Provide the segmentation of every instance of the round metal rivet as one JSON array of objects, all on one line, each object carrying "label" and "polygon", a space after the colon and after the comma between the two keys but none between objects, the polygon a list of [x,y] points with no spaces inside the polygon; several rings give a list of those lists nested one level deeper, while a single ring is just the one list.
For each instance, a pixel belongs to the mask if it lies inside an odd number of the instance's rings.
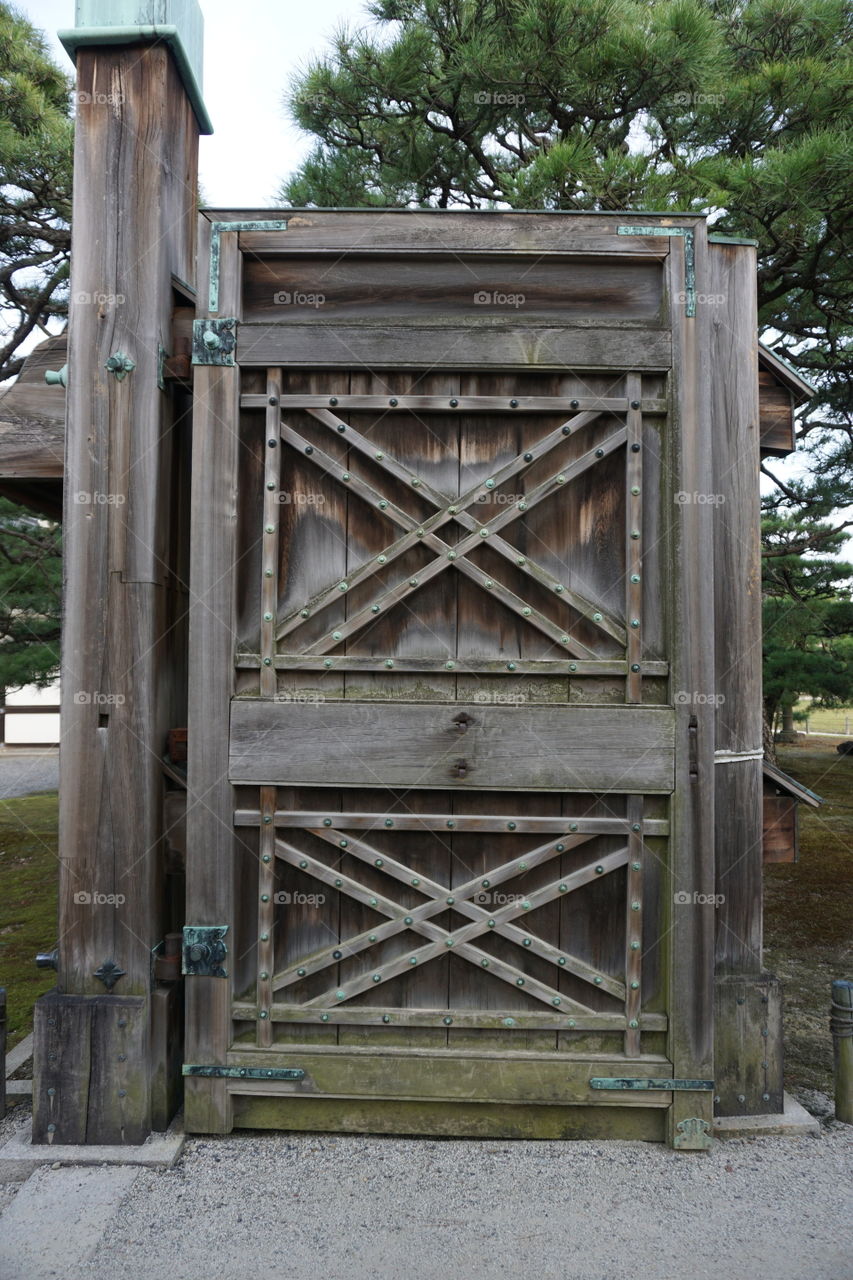
[{"label": "round metal rivet", "polygon": [[329,1016],[327,1013],[323,1013],[322,1015],[321,1013],[321,1021],[326,1022],[329,1020]]},{"label": "round metal rivet", "polygon": [[342,481],[346,482],[350,480],[350,473],[344,472],[341,477]]},{"label": "round metal rivet", "polygon": [[263,665],[267,666],[271,666],[272,664],[272,659],[266,656],[263,660]]},{"label": "round metal rivet", "polygon": [[635,940],[630,943],[630,949],[635,950],[640,949],[640,942]]},{"label": "round metal rivet", "polygon": [[454,398],[450,399],[449,403],[451,407],[457,407],[458,405],[458,400]]},{"label": "round metal rivet", "polygon": [[565,476],[562,474],[558,474],[556,478],[556,483],[561,484],[565,483]]},{"label": "round metal rivet", "polygon": [[417,958],[418,957],[412,956],[409,961],[410,965],[414,965],[418,963]]},{"label": "round metal rivet", "polygon": [[382,858],[376,858],[374,865],[380,868],[385,864]]},{"label": "round metal rivet", "polygon": [[640,985],[638,981],[635,980],[630,983],[631,989],[635,990],[639,989]]},{"label": "round metal rivet", "polygon": [[485,588],[490,589],[495,585],[491,579],[486,579],[483,584]]},{"label": "round metal rivet", "polygon": [[265,530],[267,533],[271,533],[275,532],[274,525],[270,524],[266,526],[265,525]]},{"label": "round metal rivet", "polygon": [[413,917],[409,915],[409,916],[404,917],[404,924],[409,925],[413,924]]},{"label": "round metal rivet", "polygon": [[569,828],[570,832],[578,832],[578,823],[570,823]]},{"label": "round metal rivet", "polygon": [[518,865],[518,869],[521,871],[527,871],[527,866],[526,862],[521,861]]},{"label": "round metal rivet", "polygon": [[380,606],[378,605],[375,605],[371,606],[371,612],[374,614],[378,614],[380,611]]},{"label": "round metal rivet", "polygon": [[297,971],[297,976],[303,977],[307,974],[305,973],[307,972],[305,968],[299,968]]},{"label": "round metal rivet", "polygon": [[631,492],[633,496],[639,496],[640,492],[639,486],[631,486]]},{"label": "round metal rivet", "polygon": [[516,823],[511,821],[507,823],[507,826],[508,830],[514,830],[518,827]]},{"label": "round metal rivet", "polygon": [[570,662],[569,667],[570,672],[576,672],[577,670],[577,664],[575,663],[571,663]]},{"label": "round metal rivet", "polygon": [[369,942],[374,943],[377,941],[377,936],[378,935],[372,934],[368,936],[368,938]]},{"label": "round metal rivet", "polygon": [[380,500],[378,503],[379,509],[383,510],[387,509],[388,505],[387,500]]},{"label": "round metal rivet", "polygon": [[454,505],[448,506],[448,514],[454,515],[458,512],[458,507]]},{"label": "round metal rivet", "polygon": [[341,990],[336,992],[336,998],[340,1000],[345,998],[345,992]]},{"label": "round metal rivet", "polygon": [[570,403],[570,408],[577,409],[579,406],[579,400],[573,399]]},{"label": "round metal rivet", "polygon": [[423,528],[418,528],[416,531],[416,536],[420,538],[424,536],[425,532]]},{"label": "round metal rivet", "polygon": [[557,593],[562,593],[564,590],[564,585],[557,583],[554,588]]},{"label": "round metal rivet", "polygon": [[559,1006],[561,1003],[561,997],[554,997],[551,1002],[553,1006]]},{"label": "round metal rivet", "polygon": [[[264,576],[268,578],[273,576],[273,571],[270,569],[264,569]],[[306,612],[301,616],[308,616]]]},{"label": "round metal rivet", "polygon": [[568,891],[568,886],[562,882],[559,886],[559,890],[562,894],[563,893]]},{"label": "round metal rivet", "polygon": [[411,578],[409,581],[409,585],[415,588],[418,584],[418,580],[415,578]]},{"label": "round metal rivet", "polygon": [[494,919],[490,919],[487,923],[488,928],[495,928],[496,926],[496,922]]},{"label": "round metal rivet", "polygon": [[332,635],[333,640],[337,641],[341,641],[342,636],[341,632],[335,631]]},{"label": "round metal rivet", "polygon": [[306,455],[312,455],[314,451],[311,445],[305,447],[304,451]]},{"label": "round metal rivet", "polygon": [[386,818],[384,822],[385,827],[393,827],[394,824],[392,819]]},{"label": "round metal rivet", "polygon": [[277,446],[277,441],[272,438],[268,440],[268,446],[274,450]]},{"label": "round metal rivet", "polygon": [[630,581],[635,584],[640,582],[640,574],[632,574],[630,577]]},{"label": "round metal rivet", "polygon": [[450,670],[454,669],[455,665],[454,661],[447,661],[445,664],[446,669]]},{"label": "round metal rivet", "polygon": [[374,974],[372,978],[373,982],[376,983],[380,982],[382,980],[381,975],[382,974]]},{"label": "round metal rivet", "polygon": [[411,479],[411,483],[413,487],[419,487],[421,482],[417,477]]},{"label": "round metal rivet", "polygon": [[339,887],[338,888],[342,887],[342,880],[337,878],[334,882],[335,887]]},{"label": "round metal rivet", "polygon": [[446,827],[451,828],[455,827],[455,820],[449,819],[446,822]]},{"label": "round metal rivet", "polygon": [[263,981],[268,980],[270,974],[266,971],[261,971],[259,974],[259,978]]},{"label": "round metal rivet", "polygon": [[266,486],[267,490],[272,491],[276,488],[275,482],[268,482]]},{"label": "round metal rivet", "polygon": [[261,901],[264,902],[268,902],[269,900],[269,895],[267,894],[261,894]]},{"label": "round metal rivet", "polygon": [[565,851],[565,844],[559,843],[555,846],[556,852],[561,853]]},{"label": "round metal rivet", "polygon": [[348,590],[348,583],[346,582],[341,582],[339,585],[339,590],[344,591]]},{"label": "round metal rivet", "polygon": [[271,621],[273,617],[272,613],[268,612],[266,612],[263,616],[265,621]]},{"label": "round metal rivet", "polygon": [[640,823],[633,823],[631,829],[635,832],[639,832],[643,829]]},{"label": "round metal rivet", "polygon": [[762,1095],[762,1100],[766,1102],[770,1100],[770,1095],[769,1093],[765,1093],[763,1094]]},{"label": "round metal rivet", "polygon": [[303,860],[299,862],[299,867],[302,869],[307,869],[308,864],[307,861]]},{"label": "round metal rivet", "polygon": [[595,868],[596,873],[599,874],[603,874],[604,872],[604,867],[601,865],[597,865]]},{"label": "round metal rivet", "polygon": [[639,664],[631,664],[631,671],[635,673],[639,673],[641,669]]},{"label": "round metal rivet", "polygon": [[528,452],[523,455],[524,457],[524,461],[530,463],[533,459],[534,454]]},{"label": "round metal rivet", "polygon": [[525,511],[528,504],[523,500],[518,502],[517,506],[519,511]]},{"label": "round metal rivet", "polygon": [[569,644],[569,637],[565,635],[564,635],[560,637],[560,642],[565,645]]},{"label": "round metal rivet", "polygon": [[300,612],[300,616],[303,618],[308,618],[310,615],[310,611],[307,609],[302,609]]},{"label": "round metal rivet", "polygon": [[479,532],[480,532],[480,536],[485,538],[489,536],[489,530],[486,528],[481,528]]},{"label": "round metal rivet", "polygon": [[451,905],[451,906],[455,904],[455,898],[452,896],[448,896],[446,900],[447,905]]},{"label": "round metal rivet", "polygon": [[380,564],[384,564],[387,562],[387,558],[383,553],[377,557],[377,562]]},{"label": "round metal rivet", "polygon": [[386,1014],[385,1013],[382,1017],[382,1022],[385,1023],[390,1023],[391,1019],[390,1015]]},{"label": "round metal rivet", "polygon": [[523,938],[523,945],[527,947],[531,947],[532,943],[531,939],[527,938]]},{"label": "round metal rivet", "polygon": [[260,940],[265,942],[269,940],[269,933],[265,932],[260,934]]},{"label": "round metal rivet", "polygon": [[640,624],[640,619],[632,619],[630,624],[632,628],[639,628]]},{"label": "round metal rivet", "polygon": [[482,887],[488,889],[491,885],[491,881],[488,879],[484,879],[481,883]]},{"label": "round metal rivet", "polygon": [[531,906],[530,902],[526,901],[525,900],[522,904],[522,908],[525,910],[529,910]]},{"label": "round metal rivet", "polygon": [[736,1096],[739,1103],[743,1103],[746,1101],[745,1096],[746,1095],[740,1094]]},{"label": "round metal rivet", "polygon": [[520,986],[520,987],[525,985],[525,981],[523,978],[520,978],[516,979],[516,985]]},{"label": "round metal rivet", "polygon": [[323,825],[327,827],[328,827],[334,824],[332,824],[332,819],[330,818],[325,818],[323,821]]},{"label": "round metal rivet", "polygon": [[386,659],[385,664],[384,664],[386,668],[393,668],[394,664],[392,659]]},{"label": "round metal rivet", "polygon": [[491,489],[495,487],[495,480],[490,478],[485,483],[485,488]]},{"label": "round metal rivet", "polygon": [[633,1029],[637,1029],[639,1025],[638,1021],[635,1019],[631,1019],[628,1024],[629,1028]]},{"label": "round metal rivet", "polygon": [[632,866],[632,870],[637,871],[641,870],[641,864],[636,861],[631,864]]},{"label": "round metal rivet", "polygon": [[484,967],[489,967],[489,961],[486,959],[482,959],[481,962],[481,966]]},{"label": "round metal rivet", "polygon": [[517,399],[511,399],[509,402],[511,408],[515,408],[518,407],[518,403],[519,403]]},{"label": "round metal rivet", "polygon": [[597,976],[594,979],[594,983],[597,985],[601,985],[603,981],[601,977]]},{"label": "round metal rivet", "polygon": [[411,883],[414,887],[418,887],[420,883],[420,879],[416,877],[412,879]]},{"label": "round metal rivet", "polygon": [[447,554],[447,558],[451,560],[455,559],[456,557],[456,552],[451,550]]},{"label": "round metal rivet", "polygon": [[526,616],[530,616],[532,612],[531,608],[529,607],[524,607],[522,611],[525,617]]},{"label": "round metal rivet", "polygon": [[337,949],[333,951],[332,955],[335,960],[339,960],[343,958],[343,954],[341,950]]},{"label": "round metal rivet", "polygon": [[636,410],[640,408],[640,401],[632,400],[631,403],[631,408]]},{"label": "round metal rivet", "polygon": [[640,534],[639,530],[632,530],[630,535],[632,540],[637,540],[640,538]]},{"label": "round metal rivet", "polygon": [[507,1027],[511,1027],[515,1025],[515,1021],[512,1017],[508,1017],[503,1020],[503,1025]]},{"label": "round metal rivet", "polygon": [[516,671],[516,663],[512,662],[509,662],[506,664],[509,671]]},{"label": "round metal rivet", "polygon": [[516,561],[517,565],[522,566],[526,565],[526,559],[523,557],[518,557]]},{"label": "round metal rivet", "polygon": [[562,429],[562,435],[568,436],[571,431],[571,427],[565,424]]},{"label": "round metal rivet", "polygon": [[641,448],[640,444],[635,443],[631,445],[632,452],[639,452]]},{"label": "round metal rivet", "polygon": [[384,457],[384,453],[381,451],[377,451],[374,456],[376,460],[382,460]]},{"label": "round metal rivet", "polygon": [[574,1028],[576,1025],[576,1023],[574,1019],[569,1019],[567,1024],[570,1028]]},{"label": "round metal rivet", "polygon": [[334,407],[338,404],[338,400],[337,397],[330,397],[329,402],[330,405]]},{"label": "round metal rivet", "polygon": [[262,857],[262,862],[268,864],[271,860],[270,854],[263,854]]},{"label": "round metal rivet", "polygon": [[389,405],[392,407],[396,407],[398,404],[398,400],[395,398],[390,398],[389,401]]},{"label": "round metal rivet", "polygon": [[632,901],[631,908],[635,911],[639,911],[641,907],[640,901]]},{"label": "round metal rivet", "polygon": [[339,847],[344,848],[348,847],[348,840],[344,839],[343,839],[339,841]]}]

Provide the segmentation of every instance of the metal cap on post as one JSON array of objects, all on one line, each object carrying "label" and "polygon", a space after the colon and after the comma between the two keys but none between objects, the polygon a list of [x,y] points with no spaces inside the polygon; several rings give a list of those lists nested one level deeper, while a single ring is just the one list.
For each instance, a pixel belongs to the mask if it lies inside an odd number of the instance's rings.
[{"label": "metal cap on post", "polygon": [[835,1073],[835,1118],[848,1124],[853,1124],[853,980],[833,980],[830,1027],[833,1038]]}]

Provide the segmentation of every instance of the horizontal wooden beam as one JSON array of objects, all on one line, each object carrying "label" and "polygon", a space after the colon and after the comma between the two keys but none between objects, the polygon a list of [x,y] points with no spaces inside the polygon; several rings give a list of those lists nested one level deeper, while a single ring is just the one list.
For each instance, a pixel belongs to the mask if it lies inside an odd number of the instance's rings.
[{"label": "horizontal wooden beam", "polygon": [[[513,658],[511,668],[505,660],[421,658],[398,656],[390,660],[395,672],[435,673],[453,671],[457,674],[517,677],[524,674],[547,676],[574,674],[581,676],[627,676],[629,667],[626,661],[618,659],[587,660],[539,659]],[[381,657],[363,657],[334,654],[331,659],[317,655],[276,654],[273,664],[276,669],[286,671],[322,671],[332,669],[338,671],[387,672],[389,659]],[[641,675],[649,677],[666,677],[670,670],[667,662],[651,661],[641,663]],[[236,669],[254,670],[260,667],[262,659],[260,653],[240,653],[235,662]],[[282,692],[280,701],[296,701],[295,695]]]},{"label": "horizontal wooden beam", "polygon": [[[571,1015],[534,1011],[529,1012],[461,1009],[401,1009],[394,1007],[342,1007],[326,1011],[305,1005],[274,1003],[270,1008],[270,1020],[274,1022],[303,1023],[314,1025],[344,1025],[446,1027],[451,1025],[459,1028],[541,1030],[555,1031],[588,1030],[625,1032],[626,1027],[625,1014],[592,1012]],[[664,1013],[647,1013],[640,1016],[640,1031],[665,1031],[669,1022]],[[259,1008],[255,1003],[236,1001],[232,1010],[235,1020],[255,1022],[258,1018]]]},{"label": "horizontal wooden beam", "polygon": [[[274,816],[274,827],[311,829],[330,824],[348,830],[381,830],[389,825],[395,830],[440,830],[448,838],[459,831],[565,834],[569,832],[595,835],[626,834],[632,829],[628,819],[576,817],[525,817],[452,814],[387,813],[365,813],[290,811],[276,809]],[[239,809],[234,812],[234,824],[238,826],[261,826],[260,810]],[[669,822],[657,819],[645,819],[642,823],[643,833],[648,836],[666,836],[669,831]]]},{"label": "horizontal wooden beam", "polygon": [[[638,705],[574,706],[527,705],[514,707],[489,706],[487,714],[478,703],[441,704],[336,702],[286,704],[256,699],[234,699],[231,708],[230,781],[237,783],[337,786],[409,786],[472,789],[505,788],[670,793],[674,785],[674,714],[671,708]],[[470,719],[463,733],[455,716],[464,709]]]},{"label": "horizontal wooden beam", "polygon": [[[285,394],[278,397],[282,412],[291,409],[333,408],[339,413],[363,410],[409,412],[457,412],[461,414],[474,412],[539,413],[566,413],[570,411],[585,411],[625,413],[630,402],[624,398],[607,398],[556,396],[451,396],[404,394],[389,396],[345,394],[334,395]],[[251,394],[241,395],[241,409],[267,409],[269,399],[265,394]],[[642,400],[642,412],[651,414],[667,412],[667,401],[655,397]]]}]

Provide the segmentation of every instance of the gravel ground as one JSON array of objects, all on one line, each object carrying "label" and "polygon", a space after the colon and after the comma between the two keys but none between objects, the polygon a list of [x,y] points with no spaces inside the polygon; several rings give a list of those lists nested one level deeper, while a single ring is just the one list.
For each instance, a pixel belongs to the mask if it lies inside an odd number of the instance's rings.
[{"label": "gravel ground", "polygon": [[353,1136],[254,1134],[190,1141],[178,1166],[170,1172],[141,1171],[85,1271],[85,1280],[154,1279],[198,1280],[212,1273],[230,1280],[254,1280],[265,1275],[281,1280],[371,1280],[409,1276],[424,1280],[484,1280],[516,1274],[548,1280],[846,1280],[853,1275],[853,1128],[830,1123],[819,1138],[742,1140],[716,1144],[710,1156],[678,1155],[653,1144],[610,1142],[546,1143],[396,1139]]},{"label": "gravel ground", "polygon": [[0,800],[40,792],[57,790],[59,782],[59,758],[57,749],[22,751],[0,748]]}]

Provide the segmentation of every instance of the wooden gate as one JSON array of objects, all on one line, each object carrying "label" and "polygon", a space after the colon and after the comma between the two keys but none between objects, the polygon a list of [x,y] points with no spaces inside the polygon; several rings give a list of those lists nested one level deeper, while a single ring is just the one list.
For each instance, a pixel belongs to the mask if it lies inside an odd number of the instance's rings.
[{"label": "wooden gate", "polygon": [[608,217],[337,213],[251,222],[232,214],[208,224],[210,320],[196,322],[189,806],[187,1123],[198,1132],[240,1125],[532,1136],[607,1134],[664,1138],[687,1147],[705,1143],[711,1104],[711,931],[672,909],[678,895],[711,892],[711,798],[698,765],[709,750],[710,725],[680,691],[710,688],[710,598],[702,589],[703,507],[688,498],[702,489],[707,448],[690,292],[703,252],[701,223],[627,227]]}]

